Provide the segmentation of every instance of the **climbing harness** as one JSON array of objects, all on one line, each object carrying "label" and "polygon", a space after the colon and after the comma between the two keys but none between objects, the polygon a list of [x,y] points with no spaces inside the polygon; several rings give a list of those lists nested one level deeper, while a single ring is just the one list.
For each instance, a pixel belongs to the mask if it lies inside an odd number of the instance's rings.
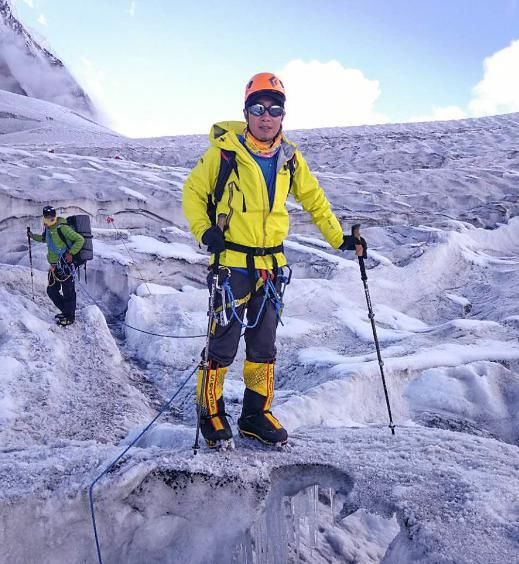
[{"label": "climbing harness", "polygon": [[[277,278],[273,272],[265,270],[254,271],[256,276],[254,291],[256,292],[263,288],[263,299],[255,320],[251,324],[243,322],[238,313],[237,308],[247,303],[252,297],[252,292],[247,293],[244,297],[236,299],[234,295],[231,284],[232,269],[226,267],[220,268],[221,273],[223,270],[223,279],[219,279],[219,283],[217,287],[217,293],[219,294],[221,305],[215,309],[212,331],[214,335],[215,329],[215,324],[225,327],[235,320],[245,329],[254,329],[259,323],[268,302],[272,304],[275,309],[278,322],[282,322],[281,318],[283,307],[283,298],[287,285],[291,282],[292,270],[286,265],[289,275],[285,275],[283,269],[278,269]],[[279,292],[276,287],[276,281],[280,286]]]}]

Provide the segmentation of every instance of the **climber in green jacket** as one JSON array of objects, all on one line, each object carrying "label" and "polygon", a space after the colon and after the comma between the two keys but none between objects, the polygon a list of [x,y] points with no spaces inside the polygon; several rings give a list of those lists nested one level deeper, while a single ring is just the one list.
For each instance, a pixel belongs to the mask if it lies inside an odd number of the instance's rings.
[{"label": "climber in green jacket", "polygon": [[40,235],[32,233],[28,227],[28,234],[34,241],[47,243],[47,258],[50,265],[48,280],[47,294],[60,311],[55,317],[58,325],[65,326],[74,324],[76,307],[76,294],[72,262],[84,244],[84,237],[73,229],[67,222],[65,218],[57,216],[55,208],[51,206],[44,206],[43,213],[44,232]]}]

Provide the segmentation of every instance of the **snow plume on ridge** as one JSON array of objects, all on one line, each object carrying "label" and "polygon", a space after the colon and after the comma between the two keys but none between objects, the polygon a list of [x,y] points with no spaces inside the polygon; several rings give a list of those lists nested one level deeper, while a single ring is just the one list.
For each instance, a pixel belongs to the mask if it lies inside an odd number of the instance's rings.
[{"label": "snow plume on ridge", "polygon": [[52,102],[70,108],[90,117],[99,117],[91,100],[60,60],[36,41],[15,16],[8,0],[0,0],[0,89],[19,94]]}]

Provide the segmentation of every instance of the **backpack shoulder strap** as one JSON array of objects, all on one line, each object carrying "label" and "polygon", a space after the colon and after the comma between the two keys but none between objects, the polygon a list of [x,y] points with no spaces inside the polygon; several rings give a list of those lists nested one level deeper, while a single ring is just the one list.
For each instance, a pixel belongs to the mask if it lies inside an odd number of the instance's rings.
[{"label": "backpack shoulder strap", "polygon": [[287,162],[287,166],[289,170],[290,177],[289,186],[289,192],[291,191],[295,173],[296,163],[296,157],[295,152],[294,154]]},{"label": "backpack shoulder strap", "polygon": [[235,152],[221,149],[220,154],[220,165],[218,175],[213,192],[208,198],[207,207],[207,214],[211,221],[212,225],[216,225],[216,208],[221,199],[222,199],[226,184],[233,170],[234,170],[237,176],[239,176],[236,160],[236,156]]},{"label": "backpack shoulder strap", "polygon": [[67,240],[66,239],[61,230],[62,225],[58,225],[57,228],[57,232],[59,236],[63,242],[66,245],[67,251],[70,247]]},{"label": "backpack shoulder strap", "polygon": [[218,176],[217,178],[213,195],[213,200],[215,204],[218,204],[222,198],[226,184],[233,170],[234,170],[237,176],[239,176],[236,160],[236,152],[221,149],[220,156],[220,166]]}]

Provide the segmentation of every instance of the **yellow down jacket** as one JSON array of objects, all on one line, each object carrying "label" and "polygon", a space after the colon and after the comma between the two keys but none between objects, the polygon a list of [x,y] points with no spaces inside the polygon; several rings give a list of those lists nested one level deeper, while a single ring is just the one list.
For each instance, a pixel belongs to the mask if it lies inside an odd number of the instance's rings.
[{"label": "yellow down jacket", "polygon": [[[237,137],[245,130],[245,122],[221,122],[212,127],[210,135],[211,145],[192,170],[183,187],[183,210],[195,239],[200,242],[203,234],[212,225],[207,213],[208,199],[212,197],[220,165],[221,149],[235,152],[238,175],[233,171],[228,180],[222,197],[217,206],[217,217],[224,213],[226,218],[225,240],[251,247],[275,247],[282,244],[289,232],[289,217],[286,202],[289,191],[290,177],[287,161],[295,154],[295,170],[291,192],[294,197],[311,216],[313,221],[331,246],[337,248],[343,243],[343,231],[318,181],[311,173],[305,160],[295,145],[284,138],[278,156],[274,204],[270,210],[267,188],[261,169]],[[246,267],[246,254],[226,249],[220,256],[220,264],[232,267]],[[255,256],[255,267],[259,269],[273,269],[272,256]],[[287,264],[283,252],[275,255],[279,267]]]}]

